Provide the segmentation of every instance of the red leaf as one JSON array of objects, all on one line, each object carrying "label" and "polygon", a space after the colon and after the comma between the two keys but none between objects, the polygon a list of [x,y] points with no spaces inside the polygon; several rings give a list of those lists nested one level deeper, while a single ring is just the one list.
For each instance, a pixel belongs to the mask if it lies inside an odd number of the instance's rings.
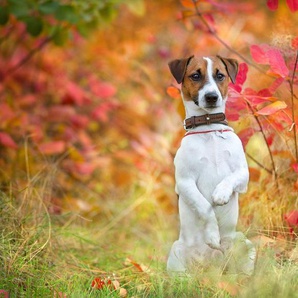
[{"label": "red leaf", "polygon": [[98,277],[96,278],[94,278],[92,282],[91,287],[97,289],[101,290],[102,289],[105,287],[105,281]]},{"label": "red leaf", "polygon": [[96,165],[92,163],[88,163],[87,162],[83,163],[76,163],[75,168],[77,173],[79,173],[81,175],[91,175],[94,171],[96,167]]},{"label": "red leaf", "polygon": [[289,72],[289,71],[286,65],[283,57],[281,53],[278,49],[271,47],[265,44],[261,44],[263,45],[252,45],[250,49],[252,57],[257,63],[262,64],[269,64],[271,68],[269,72],[270,72],[283,78],[287,76]]},{"label": "red leaf", "polygon": [[99,81],[97,77],[92,75],[89,78],[89,83],[91,91],[98,97],[105,99],[109,98],[115,95],[117,91],[115,87],[111,83]]},{"label": "red leaf", "polygon": [[278,49],[272,48],[268,50],[266,54],[269,60],[270,68],[271,66],[270,71],[278,75],[283,78],[287,77],[287,76],[289,73],[289,71],[286,65],[283,57],[281,53]]},{"label": "red leaf", "polygon": [[72,104],[76,105],[81,106],[85,103],[86,99],[87,98],[84,90],[78,85],[73,82],[69,81],[65,87],[66,91],[62,101],[65,104]]},{"label": "red leaf", "polygon": [[245,63],[240,63],[239,66],[239,68],[235,83],[235,85],[239,85],[242,86],[246,80],[247,76],[248,69],[248,65]]},{"label": "red leaf", "polygon": [[255,131],[254,130],[254,129],[249,127],[244,129],[238,133],[237,134],[238,136],[241,140],[244,148],[245,148],[248,142],[253,135]]},{"label": "red leaf", "polygon": [[269,59],[266,54],[266,53],[270,48],[268,45],[264,44],[260,45],[252,45],[250,48],[251,55],[255,62],[256,62],[259,64],[269,64]]},{"label": "red leaf", "polygon": [[277,9],[278,9],[278,0],[267,0],[267,5],[269,9],[273,11]]},{"label": "red leaf", "polygon": [[298,210],[294,210],[286,214],[285,215],[284,217],[286,222],[291,226],[298,226]]},{"label": "red leaf", "polygon": [[267,98],[271,98],[272,96],[272,94],[270,90],[266,88],[264,89],[260,89],[262,90],[258,91],[258,94],[257,92],[258,96],[266,98],[267,96]]},{"label": "red leaf", "polygon": [[9,298],[10,294],[9,296],[9,292],[1,289],[0,292],[0,294],[4,294],[2,295],[4,296],[1,295],[1,297],[5,298]]},{"label": "red leaf", "polygon": [[294,12],[298,10],[298,0],[287,0],[286,2],[291,12]]},{"label": "red leaf", "polygon": [[13,149],[17,149],[18,147],[14,140],[12,139],[10,135],[4,132],[0,132],[0,144],[1,144],[6,147]]},{"label": "red leaf", "polygon": [[88,117],[84,115],[77,115],[79,114],[72,116],[71,118],[71,122],[74,127],[75,128],[80,129],[84,129],[88,125],[90,121]]},{"label": "red leaf", "polygon": [[53,142],[44,143],[40,145],[39,144],[39,149],[41,152],[42,153],[46,155],[59,154],[64,152],[66,148],[66,145],[64,141],[51,141]]},{"label": "red leaf", "polygon": [[267,145],[268,144],[270,147],[273,143],[274,137],[276,135],[272,134],[270,135],[266,138]]},{"label": "red leaf", "polygon": [[298,163],[294,163],[293,165],[292,163],[292,167],[297,174],[298,172]]},{"label": "red leaf", "polygon": [[284,81],[284,78],[280,77],[278,78],[273,82],[269,88],[269,90],[273,95],[275,92],[278,88]]},{"label": "red leaf", "polygon": [[292,47],[296,50],[298,50],[298,36],[294,38],[291,43]]},{"label": "red leaf", "polygon": [[259,115],[271,115],[275,113],[280,110],[285,109],[287,106],[285,102],[283,101],[276,101],[272,103],[261,109],[254,114]]},{"label": "red leaf", "polygon": [[48,116],[47,114],[48,121],[53,122],[62,122],[69,121],[76,113],[75,108],[71,106],[60,105],[56,105],[48,108]]}]

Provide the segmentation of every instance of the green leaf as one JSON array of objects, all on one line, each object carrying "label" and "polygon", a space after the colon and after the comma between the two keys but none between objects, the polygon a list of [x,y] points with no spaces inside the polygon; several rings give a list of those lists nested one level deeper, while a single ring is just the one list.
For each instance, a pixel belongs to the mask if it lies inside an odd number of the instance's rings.
[{"label": "green leaf", "polygon": [[8,22],[9,18],[9,13],[8,8],[6,5],[4,8],[3,6],[0,10],[0,25],[4,25]]},{"label": "green leaf", "polygon": [[56,18],[61,21],[67,21],[70,23],[74,24],[78,22],[79,18],[75,10],[72,6],[68,5],[61,5],[63,6],[59,6],[55,13]]},{"label": "green leaf", "polygon": [[26,24],[26,27],[29,34],[35,37],[39,35],[42,31],[43,27],[43,23],[41,18],[33,17],[28,17],[24,19],[23,19]]},{"label": "green leaf", "polygon": [[115,17],[117,12],[116,11],[112,6],[106,6],[106,7],[100,10],[100,14],[102,18],[105,22],[111,22],[114,18]]},{"label": "green leaf", "polygon": [[30,7],[26,1],[19,1],[9,0],[8,3],[8,7],[11,14],[15,15],[16,18],[20,18],[26,16],[28,16],[30,13],[31,8]]},{"label": "green leaf", "polygon": [[38,9],[41,13],[46,14],[54,14],[57,10],[59,7],[59,3],[58,3],[54,1],[48,1],[46,2],[45,2],[40,5],[39,5]]},{"label": "green leaf", "polygon": [[62,27],[56,26],[58,27],[54,27],[52,35],[54,44],[58,46],[60,46],[64,45],[66,41],[67,41],[69,36],[68,35],[68,30],[66,29],[60,28]]}]

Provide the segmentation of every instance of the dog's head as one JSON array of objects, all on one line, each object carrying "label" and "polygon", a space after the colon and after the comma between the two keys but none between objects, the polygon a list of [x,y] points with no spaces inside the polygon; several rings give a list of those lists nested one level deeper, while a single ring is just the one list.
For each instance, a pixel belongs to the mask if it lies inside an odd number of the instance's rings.
[{"label": "dog's head", "polygon": [[191,56],[184,59],[177,59],[170,62],[169,67],[172,74],[178,83],[182,83],[182,91],[183,99],[185,103],[189,102],[194,103],[197,108],[206,109],[214,109],[222,106],[227,98],[229,78],[234,84],[238,70],[238,62],[234,59],[224,58],[219,56],[211,57],[199,57]]}]

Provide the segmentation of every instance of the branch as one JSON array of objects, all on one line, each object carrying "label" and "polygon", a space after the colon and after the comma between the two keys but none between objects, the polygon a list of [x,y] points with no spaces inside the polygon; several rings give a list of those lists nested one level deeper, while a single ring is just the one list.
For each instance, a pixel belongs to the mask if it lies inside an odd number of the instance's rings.
[{"label": "branch", "polygon": [[270,170],[258,161],[248,153],[246,151],[246,155],[261,168],[265,170],[267,172],[272,175],[272,173],[273,175],[272,170]]},{"label": "branch", "polygon": [[44,46],[49,42],[51,41],[52,37],[46,37],[38,46],[30,50],[28,54],[20,60],[17,64],[6,71],[3,76],[3,80],[10,76],[14,73],[21,67],[31,59],[37,52],[41,51]]},{"label": "branch", "polygon": [[294,97],[297,98],[295,94],[294,93],[294,84],[295,74],[297,66],[298,58],[298,50],[296,53],[296,57],[293,71],[291,80],[289,81],[290,87],[291,98],[292,110],[292,117],[293,127],[294,141],[295,153],[296,163],[298,163],[298,155],[297,136],[297,129],[295,121],[295,112]]},{"label": "branch", "polygon": [[197,4],[197,0],[192,0],[194,4],[196,12],[196,14],[200,19],[202,22],[206,27],[209,33],[219,42],[226,48],[231,52],[237,56],[246,63],[256,69],[260,72],[264,74],[268,75],[267,73],[263,71],[263,69],[259,67],[260,66],[254,64],[238,52],[231,47],[223,40],[219,37],[203,16],[203,15],[198,8]]},{"label": "branch", "polygon": [[272,166],[272,171],[270,171],[273,175],[275,180],[277,181],[277,175],[275,163],[273,157],[269,144],[268,144],[266,136],[262,125],[258,117],[258,116],[255,115],[255,112],[253,108],[247,99],[245,99],[247,104],[259,127],[261,133],[263,137],[268,150],[268,151]]}]

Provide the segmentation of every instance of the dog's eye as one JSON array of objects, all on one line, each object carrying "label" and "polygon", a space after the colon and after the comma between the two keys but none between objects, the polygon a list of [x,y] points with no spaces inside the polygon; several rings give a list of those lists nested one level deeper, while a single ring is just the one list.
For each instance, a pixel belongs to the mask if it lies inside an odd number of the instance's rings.
[{"label": "dog's eye", "polygon": [[201,78],[201,74],[199,73],[195,73],[191,75],[190,74],[190,78],[194,81],[199,81]]},{"label": "dog's eye", "polygon": [[216,79],[219,81],[223,81],[225,77],[225,75],[221,74],[223,73],[217,72],[216,75]]}]

